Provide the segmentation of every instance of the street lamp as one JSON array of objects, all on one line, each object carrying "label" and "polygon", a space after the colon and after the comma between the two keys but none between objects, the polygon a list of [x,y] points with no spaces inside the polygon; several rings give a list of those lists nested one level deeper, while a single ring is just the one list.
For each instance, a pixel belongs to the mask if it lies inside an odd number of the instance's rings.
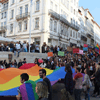
[{"label": "street lamp", "polygon": [[30,50],[31,38],[31,24],[32,20],[31,22],[32,18],[32,1],[34,0],[30,0],[30,23],[29,27],[30,25],[29,30],[29,52],[30,54]]}]

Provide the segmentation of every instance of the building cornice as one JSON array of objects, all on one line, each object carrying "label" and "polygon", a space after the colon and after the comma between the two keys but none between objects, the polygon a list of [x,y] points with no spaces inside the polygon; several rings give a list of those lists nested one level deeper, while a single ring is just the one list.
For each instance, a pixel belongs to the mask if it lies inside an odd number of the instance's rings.
[{"label": "building cornice", "polygon": [[0,4],[1,2],[2,4],[9,1],[10,0],[0,0]]}]

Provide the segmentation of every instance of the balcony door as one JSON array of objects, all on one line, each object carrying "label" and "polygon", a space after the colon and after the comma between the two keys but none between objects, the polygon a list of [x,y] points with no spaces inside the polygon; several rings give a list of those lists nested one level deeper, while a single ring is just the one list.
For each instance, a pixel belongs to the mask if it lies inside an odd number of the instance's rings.
[{"label": "balcony door", "polygon": [[22,15],[22,7],[20,7],[20,13],[19,11],[21,17]]}]

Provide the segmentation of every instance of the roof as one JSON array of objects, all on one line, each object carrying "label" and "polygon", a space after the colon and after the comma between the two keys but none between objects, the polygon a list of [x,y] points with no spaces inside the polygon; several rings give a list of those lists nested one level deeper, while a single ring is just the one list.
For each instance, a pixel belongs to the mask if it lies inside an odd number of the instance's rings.
[{"label": "roof", "polygon": [[95,24],[100,28],[100,27],[94,20],[90,20]]},{"label": "roof", "polygon": [[0,0],[0,3],[4,3],[9,1],[8,0]]}]

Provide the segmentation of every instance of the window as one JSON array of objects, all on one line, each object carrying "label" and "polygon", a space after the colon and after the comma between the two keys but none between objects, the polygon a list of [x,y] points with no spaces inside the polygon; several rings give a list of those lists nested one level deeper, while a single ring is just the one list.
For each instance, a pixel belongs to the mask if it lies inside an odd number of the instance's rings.
[{"label": "window", "polygon": [[80,38],[80,33],[78,33],[78,38]]},{"label": "window", "polygon": [[75,13],[75,8],[74,10],[74,15]]},{"label": "window", "polygon": [[27,20],[25,20],[24,23],[24,31],[28,30],[27,29]]},{"label": "window", "polygon": [[1,15],[1,19],[3,19],[3,12]]},{"label": "window", "polygon": [[6,26],[6,20],[4,23],[4,26]]},{"label": "window", "polygon": [[22,15],[22,7],[20,7],[20,15]]},{"label": "window", "polygon": [[4,14],[4,18],[6,18],[6,11]]},{"label": "window", "polygon": [[4,9],[6,6],[6,4],[4,4],[3,7]]},{"label": "window", "polygon": [[25,13],[28,13],[28,5],[25,5]]},{"label": "window", "polygon": [[53,26],[53,19],[50,19],[50,30],[53,31],[53,28],[52,30]]},{"label": "window", "polygon": [[57,5],[55,5],[55,12],[57,12]]},{"label": "window", "polygon": [[71,8],[71,13],[72,11],[72,6]]},{"label": "window", "polygon": [[14,32],[13,31],[13,24],[10,24],[10,33]]},{"label": "window", "polygon": [[76,0],[74,0],[74,6],[76,4]]},{"label": "window", "polygon": [[77,38],[77,34],[79,33],[76,33],[76,40]]},{"label": "window", "polygon": [[12,4],[14,4],[14,0],[12,0]]},{"label": "window", "polygon": [[54,21],[54,32],[57,32],[57,21]]},{"label": "window", "polygon": [[39,18],[36,18],[35,21],[35,29],[39,29]]},{"label": "window", "polygon": [[3,27],[3,22],[1,22],[1,27]]},{"label": "window", "polygon": [[40,9],[40,0],[37,0],[36,3],[36,11],[39,11]]},{"label": "window", "polygon": [[67,7],[69,10],[69,1],[67,1]]},{"label": "window", "polygon": [[51,9],[53,9],[53,2],[51,0]]},{"label": "window", "polygon": [[70,37],[72,37],[72,30],[70,30]]},{"label": "window", "polygon": [[73,38],[75,38],[75,32],[73,30]]},{"label": "window", "polygon": [[71,19],[71,23],[73,23],[72,17]]},{"label": "window", "polygon": [[19,31],[20,33],[22,29],[22,22],[20,22],[18,23]]},{"label": "window", "polygon": [[14,10],[11,10],[11,19],[13,19],[14,15]]}]

